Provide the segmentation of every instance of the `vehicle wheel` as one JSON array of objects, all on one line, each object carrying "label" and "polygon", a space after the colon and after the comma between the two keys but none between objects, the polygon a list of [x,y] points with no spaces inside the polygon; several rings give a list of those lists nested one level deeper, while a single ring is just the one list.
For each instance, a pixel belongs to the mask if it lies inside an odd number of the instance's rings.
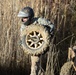
[{"label": "vehicle wheel", "polygon": [[22,45],[25,53],[34,55],[38,55],[44,53],[44,51],[48,50],[46,49],[49,45],[50,41],[50,36],[48,30],[46,29],[47,28],[42,25],[36,24],[37,25],[33,24],[32,25],[26,26],[26,27],[22,32]]},{"label": "vehicle wheel", "polygon": [[67,62],[62,66],[60,73],[60,75],[70,75],[69,72],[70,74],[70,70],[72,66],[71,61]]}]

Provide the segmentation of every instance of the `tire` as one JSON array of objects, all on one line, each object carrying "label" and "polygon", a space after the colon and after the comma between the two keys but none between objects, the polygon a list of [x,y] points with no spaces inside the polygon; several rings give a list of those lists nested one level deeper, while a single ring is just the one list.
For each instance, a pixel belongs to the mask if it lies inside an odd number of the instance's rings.
[{"label": "tire", "polygon": [[45,49],[49,46],[50,40],[50,36],[48,30],[46,29],[47,28],[42,25],[36,24],[37,25],[33,24],[32,25],[26,26],[26,27],[22,32],[22,45],[25,53],[33,55],[38,55],[43,53],[48,49]]},{"label": "tire", "polygon": [[60,75],[70,75],[69,72],[70,74],[70,70],[72,66],[71,61],[67,62],[62,66],[60,73]]}]

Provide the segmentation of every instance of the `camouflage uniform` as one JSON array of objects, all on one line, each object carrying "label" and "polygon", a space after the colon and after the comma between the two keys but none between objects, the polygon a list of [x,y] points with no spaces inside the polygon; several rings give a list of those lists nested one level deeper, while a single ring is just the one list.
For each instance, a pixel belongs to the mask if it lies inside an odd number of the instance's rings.
[{"label": "camouflage uniform", "polygon": [[[50,28],[50,32],[52,36],[54,32],[54,26],[50,21],[45,19],[46,18],[33,18],[31,23],[33,24],[37,24],[37,23],[45,26],[49,26]],[[26,26],[23,22],[20,29],[21,33],[23,29],[24,30],[27,25]]]}]

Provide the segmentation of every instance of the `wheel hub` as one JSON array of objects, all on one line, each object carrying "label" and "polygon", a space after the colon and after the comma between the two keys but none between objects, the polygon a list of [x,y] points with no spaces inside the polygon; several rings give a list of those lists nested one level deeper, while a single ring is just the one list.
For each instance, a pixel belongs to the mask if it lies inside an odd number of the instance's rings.
[{"label": "wheel hub", "polygon": [[36,49],[40,48],[43,44],[44,41],[42,36],[39,32],[35,31],[33,31],[27,35],[26,38],[26,45],[31,49]]}]

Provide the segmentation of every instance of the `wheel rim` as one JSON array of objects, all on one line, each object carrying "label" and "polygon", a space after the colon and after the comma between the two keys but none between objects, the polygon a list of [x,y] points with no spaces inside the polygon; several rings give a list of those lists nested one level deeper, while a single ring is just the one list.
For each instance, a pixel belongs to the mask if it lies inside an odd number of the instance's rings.
[{"label": "wheel rim", "polygon": [[26,44],[30,49],[34,49],[34,50],[38,49],[43,46],[44,40],[42,36],[39,32],[35,31],[33,31],[27,35],[26,38]]}]

